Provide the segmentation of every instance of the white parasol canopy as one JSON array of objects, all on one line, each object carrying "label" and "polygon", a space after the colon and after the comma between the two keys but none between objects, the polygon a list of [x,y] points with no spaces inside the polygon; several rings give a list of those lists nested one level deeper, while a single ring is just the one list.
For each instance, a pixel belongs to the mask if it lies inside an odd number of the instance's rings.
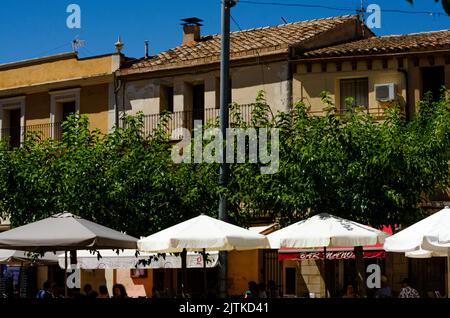
[{"label": "white parasol canopy", "polygon": [[350,246],[356,246],[373,245],[383,243],[386,236],[386,233],[364,225],[348,220],[328,214],[322,213],[296,223],[272,233],[267,236],[269,240],[271,248],[275,249],[284,248],[302,248],[325,247]]},{"label": "white parasol canopy", "polygon": [[[389,252],[408,252],[422,249],[423,250],[429,250],[430,247],[435,246],[436,249],[445,248],[446,243],[450,236],[444,237],[446,231],[448,236],[450,233],[450,229],[449,225],[450,219],[450,209],[446,207],[442,210],[410,226],[396,234],[387,238],[384,244],[384,249]],[[425,243],[426,246],[422,245]]]},{"label": "white parasol canopy", "polygon": [[[206,251],[218,251],[245,250],[269,248],[269,242],[265,236],[223,221],[204,215],[200,215],[156,233],[138,241],[138,250],[145,252],[176,253],[181,252],[183,261],[182,262],[183,273],[182,278],[182,293],[184,294],[186,284],[187,252],[192,251],[201,251],[205,254]],[[205,296],[207,291],[206,263],[205,258],[203,262],[204,274],[203,280]]]},{"label": "white parasol canopy", "polygon": [[[449,274],[450,268],[450,209],[446,206],[444,209],[414,224],[394,235],[386,239],[384,246],[384,250],[392,252],[405,252],[406,257],[427,258],[435,256],[447,256],[447,271]],[[447,297],[450,297],[450,280],[448,280],[447,291]]]},{"label": "white parasol canopy", "polygon": [[199,216],[178,224],[149,236],[138,241],[138,250],[146,252],[151,252],[174,253],[185,251],[200,251],[204,250],[209,251],[249,250],[252,249],[269,248],[269,244],[267,238],[263,235],[248,230],[229,223],[218,220],[205,215]]}]

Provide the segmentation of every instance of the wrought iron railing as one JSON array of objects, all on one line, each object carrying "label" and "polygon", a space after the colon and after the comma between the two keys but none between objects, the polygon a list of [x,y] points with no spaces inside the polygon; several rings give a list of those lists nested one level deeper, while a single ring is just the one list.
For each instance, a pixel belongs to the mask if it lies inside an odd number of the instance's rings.
[{"label": "wrought iron railing", "polygon": [[[23,141],[26,134],[32,133],[42,140],[53,138],[59,141],[62,139],[62,122],[44,124],[8,127],[0,129],[0,139],[7,140],[12,147],[18,147]],[[220,112],[219,108],[206,108],[187,111],[179,111],[171,113],[166,126],[166,131],[170,136],[177,128],[185,128],[189,130],[193,130],[195,121],[200,121],[204,124],[213,123],[218,123]],[[143,116],[143,133],[147,136],[151,134],[158,126],[161,122],[163,114],[150,114]],[[249,124],[252,120],[255,104],[245,104],[238,107],[237,111],[242,122]],[[372,115],[377,119],[382,121],[385,117],[384,108],[368,108],[363,111]],[[322,116],[327,113],[323,110],[318,111],[309,111],[308,114],[312,116]],[[343,116],[351,114],[349,110],[338,110],[337,113]],[[230,111],[230,123],[235,120],[234,115],[236,112]],[[123,120],[120,125],[123,127]],[[182,136],[175,136],[176,139]]]},{"label": "wrought iron railing", "polygon": [[[357,110],[371,115],[377,120],[381,120],[385,119],[385,108],[378,107],[376,108],[367,108],[359,110]],[[355,110],[341,109],[338,109],[335,113],[341,116],[349,116],[353,113],[357,111]],[[308,112],[308,114],[314,116],[323,116],[327,113],[326,112],[325,110],[312,110]]]},{"label": "wrought iron railing", "polygon": [[61,140],[62,136],[62,123],[58,122],[59,123],[51,123],[34,125],[18,126],[8,127],[0,129],[0,138],[3,140],[7,140],[11,147],[18,147],[22,143],[24,139],[27,134],[33,134],[38,138],[42,140],[53,138],[56,140]]},{"label": "wrought iron railing", "polygon": [[[200,121],[203,125],[218,122],[220,114],[220,109],[214,108],[207,108],[203,109],[199,109],[187,111],[178,111],[170,113],[170,115],[166,125],[166,131],[170,136],[176,129],[183,128],[190,130],[193,129],[196,121]],[[143,116],[144,125],[143,132],[146,135],[150,135],[160,125],[163,114],[150,114]],[[248,104],[244,105],[240,105],[238,110],[241,121],[246,123],[250,123],[252,118],[252,112],[254,108],[254,104]],[[230,111],[230,122],[234,121],[233,111]],[[121,125],[123,128],[123,121]],[[176,140],[179,137],[175,137]]]}]

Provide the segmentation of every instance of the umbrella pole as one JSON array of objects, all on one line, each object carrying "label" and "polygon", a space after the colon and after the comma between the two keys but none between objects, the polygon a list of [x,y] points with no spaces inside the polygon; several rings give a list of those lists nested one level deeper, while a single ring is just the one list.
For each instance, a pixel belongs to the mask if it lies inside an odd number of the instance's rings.
[{"label": "umbrella pole", "polygon": [[448,248],[447,251],[447,298],[450,298],[450,248]]},{"label": "umbrella pole", "polygon": [[68,264],[67,253],[67,249],[65,252],[65,270],[64,274],[65,280],[64,284],[65,288],[65,298],[69,297],[68,296],[67,278],[67,270]]},{"label": "umbrella pole", "polygon": [[186,290],[187,272],[187,250],[185,249],[184,248],[181,254],[182,262],[182,290],[181,288],[182,293],[182,297],[186,297]]},{"label": "umbrella pole", "polygon": [[205,298],[207,298],[207,278],[206,261],[206,251],[204,248],[203,251],[202,255],[203,261],[203,270],[204,290]]},{"label": "umbrella pole", "polygon": [[323,268],[324,272],[324,276],[325,294],[325,298],[328,298],[328,287],[327,270],[327,265],[326,267],[327,261],[327,249],[328,248],[324,247],[324,263]]}]

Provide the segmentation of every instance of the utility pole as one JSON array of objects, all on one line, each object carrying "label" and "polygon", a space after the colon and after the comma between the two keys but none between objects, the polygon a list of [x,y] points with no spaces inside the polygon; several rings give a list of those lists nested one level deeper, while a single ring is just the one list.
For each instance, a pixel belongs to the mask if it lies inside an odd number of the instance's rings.
[{"label": "utility pole", "polygon": [[[220,129],[222,138],[224,142],[222,150],[222,162],[220,165],[220,172],[219,187],[223,189],[227,186],[229,170],[226,161],[226,130],[229,125],[229,90],[230,90],[229,83],[230,74],[229,70],[230,50],[230,9],[236,5],[237,0],[222,0],[222,7],[221,11],[222,15],[221,28],[221,55],[220,78]],[[221,252],[219,256],[220,263],[219,276],[219,295],[223,298],[227,296],[227,252]],[[219,219],[227,222],[227,205],[226,198],[221,192],[219,200]]]},{"label": "utility pole", "polygon": [[360,6],[360,10],[358,10],[360,14],[361,25],[362,35],[364,38],[365,36],[365,28],[364,30],[365,22],[365,7],[364,0],[359,1],[361,2]]}]

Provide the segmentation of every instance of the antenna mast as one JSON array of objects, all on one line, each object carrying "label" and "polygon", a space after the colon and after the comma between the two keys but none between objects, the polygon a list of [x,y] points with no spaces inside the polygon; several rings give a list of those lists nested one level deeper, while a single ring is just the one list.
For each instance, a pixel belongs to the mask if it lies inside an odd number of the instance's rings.
[{"label": "antenna mast", "polygon": [[364,29],[365,23],[365,9],[364,0],[361,0],[360,3],[359,15],[360,16],[361,24],[362,36],[365,37],[365,27]]}]

